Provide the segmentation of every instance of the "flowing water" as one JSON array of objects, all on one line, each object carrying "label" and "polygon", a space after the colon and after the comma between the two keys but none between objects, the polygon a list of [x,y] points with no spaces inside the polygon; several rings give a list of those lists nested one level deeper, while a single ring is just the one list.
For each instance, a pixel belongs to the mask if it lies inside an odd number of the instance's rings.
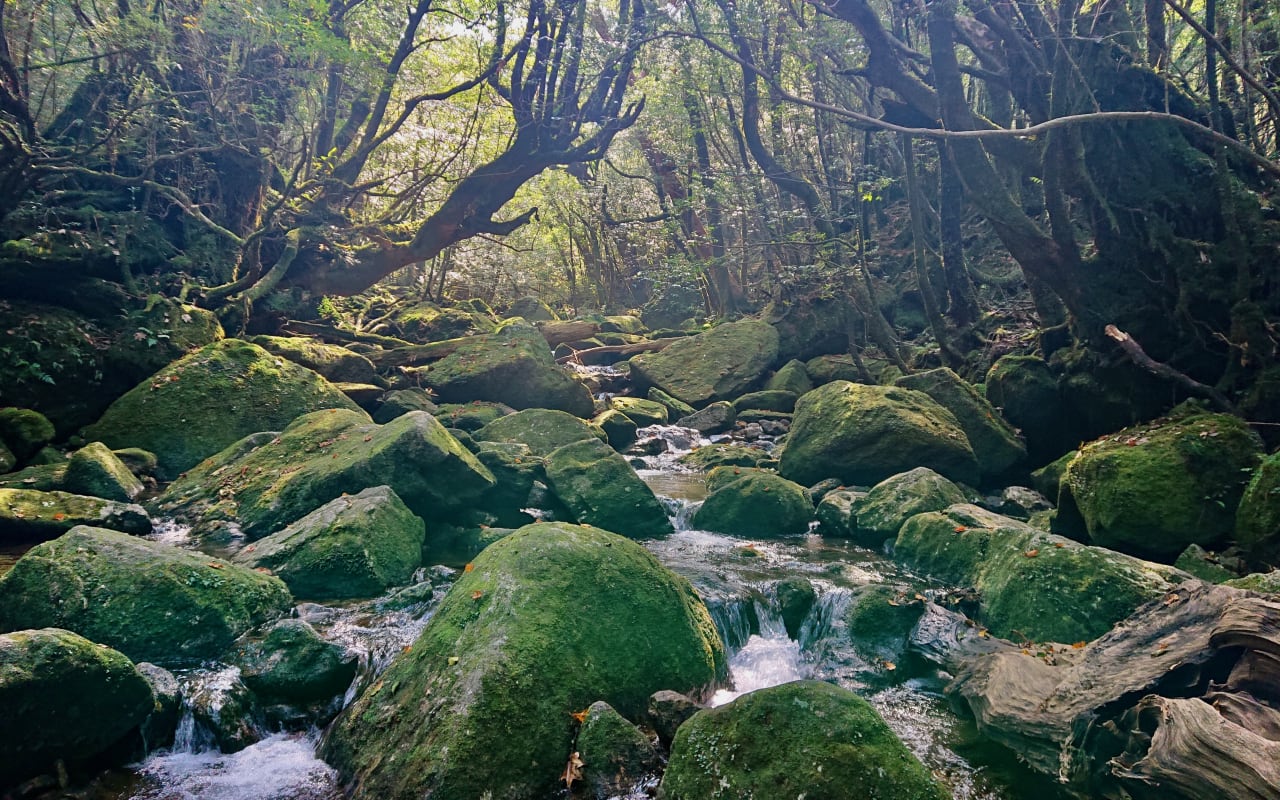
[{"label": "flowing water", "polygon": [[[869,584],[919,582],[881,554],[814,534],[772,539],[750,539],[690,529],[688,521],[706,493],[702,475],[683,470],[676,459],[690,448],[710,443],[690,430],[657,425],[640,433],[666,441],[663,452],[647,458],[639,473],[663,500],[678,532],[645,544],[662,563],[691,581],[705,600],[729,652],[732,684],[714,694],[712,705],[724,704],[747,692],[805,678],[826,680],[856,691],[875,706],[895,733],[949,787],[956,800],[1051,800],[1058,795],[1052,784],[1019,765],[1008,752],[980,737],[971,723],[952,714],[942,694],[943,678],[919,664],[895,665],[892,672],[857,655],[845,616],[854,591]],[[176,746],[148,757],[111,791],[98,795],[105,800],[334,800],[340,796],[332,770],[314,756],[318,734],[275,733],[232,755],[218,752],[187,713]],[[346,703],[400,651],[415,640],[450,582],[452,571],[441,567],[420,574],[421,583],[376,601],[345,607],[302,604],[298,612],[325,636],[360,654],[362,675],[345,699]],[[777,594],[780,580],[806,578],[818,593],[794,640],[786,631]],[[207,668],[179,676],[190,693],[225,678],[225,671]],[[156,536],[176,545],[186,544],[185,530],[165,526]]]}]

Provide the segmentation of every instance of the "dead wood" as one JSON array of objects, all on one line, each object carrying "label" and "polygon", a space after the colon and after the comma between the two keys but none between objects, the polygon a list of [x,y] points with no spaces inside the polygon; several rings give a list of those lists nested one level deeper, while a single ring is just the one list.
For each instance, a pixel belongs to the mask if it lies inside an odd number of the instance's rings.
[{"label": "dead wood", "polygon": [[377,345],[387,348],[397,348],[409,345],[411,343],[400,339],[373,334],[349,331],[335,327],[318,323],[290,320],[283,325],[283,331],[294,334],[313,337],[329,343],[347,344],[356,342]]},{"label": "dead wood", "polygon": [[660,351],[678,339],[678,337],[639,342],[625,345],[604,346],[581,350],[556,359],[559,364],[576,363],[586,365],[594,365],[607,363],[610,356],[619,356],[612,361],[642,353]]},{"label": "dead wood", "polygon": [[589,321],[544,321],[536,324],[537,328],[552,349],[560,344],[585,339],[593,336],[600,332],[600,324]]},{"label": "dead wood", "polygon": [[1108,324],[1104,330],[1107,336],[1116,341],[1128,357],[1138,366],[1159,377],[1174,382],[1193,394],[1209,398],[1221,409],[1229,413],[1236,413],[1234,406],[1223,393],[1212,387],[1201,383],[1168,365],[1154,360],[1146,353],[1139,343],[1126,333],[1112,324]]}]

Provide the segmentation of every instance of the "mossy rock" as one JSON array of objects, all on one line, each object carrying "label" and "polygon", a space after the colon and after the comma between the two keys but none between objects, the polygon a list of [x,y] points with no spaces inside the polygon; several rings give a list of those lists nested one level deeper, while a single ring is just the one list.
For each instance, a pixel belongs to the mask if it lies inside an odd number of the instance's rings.
[{"label": "mossy rock", "polygon": [[646,538],[670,534],[673,529],[664,509],[651,490],[638,476],[624,458],[602,441],[594,438],[565,445],[547,455],[546,472],[549,487],[571,512],[576,521],[634,538]]},{"label": "mossy rock", "polygon": [[916,598],[916,592],[884,584],[873,584],[856,589],[845,616],[850,639],[857,653],[872,665],[883,668],[886,662],[895,664],[900,661],[908,650],[909,637],[924,611],[925,603]]},{"label": "mossy rock", "polygon": [[423,377],[424,383],[445,403],[462,403],[478,400],[500,402],[516,409],[543,408],[562,410],[580,417],[591,417],[595,410],[589,390],[555,362],[546,341],[536,329],[527,325],[511,324],[490,335],[472,337],[460,343],[454,352],[437,362]]},{"label": "mossy rock", "polygon": [[423,303],[398,312],[392,320],[409,340],[424,342],[442,340],[492,332],[496,326],[490,314],[462,308],[441,308],[429,303]]},{"label": "mossy rock", "polygon": [[537,297],[531,296],[525,296],[515,301],[504,315],[509,318],[519,317],[529,322],[536,322],[556,320],[560,318],[549,305]]},{"label": "mossy rock", "polygon": [[1060,392],[1057,378],[1044,360],[1036,356],[1006,355],[995,362],[985,376],[985,397],[1025,438],[1029,458],[1032,465],[1044,464],[1058,457],[1078,440],[1070,427],[1064,427],[1063,421],[1068,417],[1066,405]]},{"label": "mossy rock", "polygon": [[1188,546],[1179,556],[1174,563],[1175,568],[1183,571],[1196,578],[1209,583],[1222,583],[1240,576],[1224,567],[1218,562],[1215,556],[1198,545],[1193,545]]},{"label": "mossy rock", "polygon": [[727,400],[738,396],[759,382],[778,356],[778,332],[768,324],[752,320],[744,320],[720,325],[696,336],[679,340],[658,352],[639,355],[631,359],[633,381],[645,387],[655,386],[691,406],[700,407],[717,400]]},{"label": "mossy rock", "polygon": [[133,501],[143,490],[143,484],[116,456],[110,449],[100,442],[92,442],[74,453],[68,461],[63,479],[63,488],[69,492],[123,502]]},{"label": "mossy rock", "polygon": [[856,532],[853,538],[860,544],[874,548],[895,537],[905,521],[918,513],[944,510],[952,505],[965,503],[967,499],[962,491],[952,482],[926,467],[919,467],[904,473],[893,476],[878,484],[854,503],[853,510],[856,522]]},{"label": "mossy rock", "polygon": [[693,517],[692,524],[698,529],[745,536],[772,537],[806,532],[813,517],[813,507],[802,487],[775,474],[759,470],[724,466],[714,469],[708,479],[709,495]]},{"label": "mossy rock", "polygon": [[949,795],[896,736],[868,703],[849,690],[818,681],[798,681],[749,693],[724,706],[699,712],[678,729],[658,796],[664,800],[709,800],[713,798],[752,798],[756,800],[862,800],[866,798],[892,798],[896,800],[945,800]]},{"label": "mossy rock", "polygon": [[29,466],[23,469],[0,476],[0,489],[24,489],[44,492],[53,491],[62,491],[68,463],[64,460],[62,464]]},{"label": "mossy rock", "polygon": [[730,401],[718,401],[710,404],[696,412],[678,420],[676,424],[682,427],[692,428],[705,435],[712,435],[730,430],[734,425],[737,419],[737,413]]},{"label": "mossy rock", "polygon": [[699,447],[682,456],[678,460],[683,465],[707,472],[721,466],[740,467],[757,467],[770,458],[770,454],[761,449],[742,445],[719,443]]},{"label": "mossy rock", "polygon": [[1003,638],[1075,643],[1099,637],[1142,605],[1171,589],[1169,578],[1186,577],[1174,570],[1099,547],[1092,547],[1038,530],[1032,526],[971,505],[957,505],[943,511],[915,515],[904,524],[895,542],[894,557],[911,567],[949,583],[978,589],[982,620],[994,634]]},{"label": "mossy rock", "polygon": [[1123,431],[1085,445],[1067,467],[1060,488],[1055,529],[1078,538],[1084,533],[1092,543],[1138,556],[1171,563],[1190,543],[1210,547],[1223,542],[1235,532],[1235,512],[1249,479],[1249,472],[1261,459],[1261,442],[1242,420],[1230,415],[1192,412]]},{"label": "mossy rock", "polygon": [[650,387],[646,394],[647,399],[661,404],[668,409],[668,419],[675,420],[694,414],[696,410],[690,405],[676,398],[656,387]]},{"label": "mossy rock", "polygon": [[270,626],[264,635],[247,637],[238,642],[227,658],[229,662],[239,667],[241,681],[264,702],[305,703],[326,702],[344,693],[356,675],[358,661],[354,654],[347,653],[342,646],[325,641],[309,623],[299,619],[284,619]]},{"label": "mossy rock", "polygon": [[801,361],[793,359],[782,366],[765,382],[765,389],[786,391],[794,393],[797,397],[806,393],[814,388],[814,384],[807,371],[805,364]]},{"label": "mossy rock", "polygon": [[122,448],[112,451],[116,458],[134,475],[147,477],[154,476],[158,465],[158,460],[155,454],[140,448]]},{"label": "mossy rock", "polygon": [[1242,496],[1237,509],[1235,535],[1237,543],[1257,561],[1275,563],[1280,562],[1280,453],[1275,453],[1264,459],[1254,472]]},{"label": "mossy rock", "polygon": [[342,599],[377,596],[392,586],[408,583],[421,563],[426,526],[388,486],[377,486],[333,500],[282,529],[241,550],[233,557],[234,561],[250,568],[267,568],[284,582],[298,599]]},{"label": "mossy rock", "polygon": [[803,360],[824,354],[839,353],[847,350],[849,337],[846,323],[848,303],[844,297],[832,296],[813,296],[771,303],[763,314],[778,331],[780,336],[780,352],[783,360]]},{"label": "mossy rock", "polygon": [[648,737],[607,703],[598,700],[586,710],[586,717],[578,734],[577,749],[582,763],[582,781],[595,798],[607,798],[625,795],[636,788],[643,778],[654,775],[661,767],[661,759]]},{"label": "mossy rock", "polygon": [[1074,459],[1078,455],[1078,451],[1072,450],[1041,468],[1031,472],[1031,484],[1034,489],[1047,498],[1058,498],[1062,478],[1066,471],[1067,467]]},{"label": "mossy rock", "polygon": [[669,410],[664,405],[656,401],[630,397],[614,397],[609,400],[610,407],[622,413],[632,420],[639,427],[646,427],[652,425],[665,425],[668,421]]},{"label": "mossy rock", "polygon": [[153,523],[144,509],[139,505],[58,491],[0,488],[0,541],[5,543],[44,541],[60,536],[78,525],[87,525],[108,528],[136,535],[151,533]]},{"label": "mossy rock", "polygon": [[42,414],[30,409],[9,407],[0,409],[0,439],[19,464],[24,464],[40,450],[54,439],[56,432],[52,423]]},{"label": "mossy rock", "polygon": [[249,340],[276,355],[316,372],[333,383],[376,384],[379,380],[375,366],[369,359],[346,348],[305,338],[259,335]]},{"label": "mossy rock", "polygon": [[808,579],[801,577],[791,577],[780,581],[772,587],[785,630],[790,638],[799,641],[804,623],[817,601],[817,591]]},{"label": "mossy rock", "polygon": [[862,379],[859,371],[851,356],[842,354],[840,355],[822,355],[809,359],[805,364],[805,370],[815,387],[839,380],[859,383]]},{"label": "mossy rock", "polygon": [[322,756],[339,771],[355,799],[430,796],[436,800],[474,800],[486,793],[505,798],[553,797],[572,749],[576,723],[571,715],[602,699],[625,716],[639,716],[652,692],[665,688],[699,693],[727,676],[724,651],[707,610],[686,580],[665,569],[645,548],[595,527],[541,522],[519,530],[488,547],[459,578],[415,644],[403,654],[339,718],[330,731]]},{"label": "mossy rock", "polygon": [[644,333],[646,328],[640,317],[633,315],[605,315],[601,327],[602,331],[607,332],[636,335]]},{"label": "mossy rock", "polygon": [[799,400],[787,444],[780,458],[779,473],[801,484],[811,484],[832,476],[849,485],[874,484],[891,476],[924,465],[954,481],[975,483],[979,469],[970,443],[953,415],[924,393],[898,387],[870,386],[835,380],[807,394]]},{"label": "mossy rock", "polygon": [[1280,569],[1262,573],[1254,573],[1239,578],[1235,578],[1225,581],[1225,585],[1262,593],[1280,594]]},{"label": "mossy rock", "polygon": [[527,445],[535,456],[544,457],[561,446],[590,439],[601,440],[607,438],[602,430],[567,412],[548,409],[528,409],[495,420],[476,432],[475,438],[482,441],[505,442],[518,442]]},{"label": "mossy rock", "polygon": [[34,775],[53,770],[59,760],[74,766],[108,750],[144,722],[155,706],[150,685],[125,655],[65,630],[49,628],[11,632],[0,636],[0,730],[0,786],[10,786]]},{"label": "mossy rock", "polygon": [[1027,458],[1026,446],[1019,438],[1017,431],[1003,418],[998,410],[969,383],[951,370],[944,367],[901,377],[894,381],[895,385],[923,392],[931,397],[955,416],[970,443],[978,462],[982,477],[987,480],[994,480],[1011,474],[1024,466]]},{"label": "mossy rock", "polygon": [[237,340],[226,340],[208,346],[171,364],[121,397],[84,433],[87,439],[100,441],[113,448],[139,447],[157,454],[157,475],[168,481],[251,433],[280,429],[301,415],[319,409],[346,409],[363,414],[355,403],[316,373],[270,353],[253,344]]},{"label": "mossy rock", "polygon": [[[517,527],[535,521],[524,509],[540,505],[533,496],[535,489],[545,482],[544,460],[536,456],[528,446],[517,442],[489,442],[481,441],[476,443],[476,457],[494,476],[496,483],[477,504],[477,510],[487,516],[483,520],[473,517],[477,524]],[[432,536],[427,543],[428,552],[437,544]]]},{"label": "mossy rock", "polygon": [[636,442],[638,426],[636,422],[618,410],[609,409],[596,416],[592,421],[592,425],[604,431],[608,442],[616,450],[623,451]]},{"label": "mossy rock", "polygon": [[825,493],[817,503],[815,516],[819,524],[818,532],[824,536],[853,539],[858,533],[855,506],[856,502],[865,495],[865,492],[841,489],[836,489]]},{"label": "mossy rock", "polygon": [[381,399],[381,403],[373,414],[373,420],[380,424],[385,424],[395,418],[411,411],[420,410],[434,415],[438,410],[438,406],[434,401],[431,394],[422,389],[411,388],[394,390],[386,393]]},{"label": "mossy rock", "polygon": [[439,405],[435,410],[430,412],[448,428],[474,432],[499,419],[515,413],[515,409],[504,404],[480,401],[474,401],[466,404],[448,403]]},{"label": "mossy rock", "polygon": [[46,627],[62,627],[121,651],[133,660],[162,664],[188,664],[218,657],[238,636],[257,625],[279,618],[292,607],[292,597],[280,580],[219,559],[104,529],[80,526],[27,552],[0,580],[0,630]]},{"label": "mossy rock", "polygon": [[412,511],[425,519],[438,519],[468,508],[496,484],[493,475],[431,415],[413,411],[379,427],[361,413],[335,409],[303,415],[277,436],[249,436],[176,480],[156,502],[158,510],[190,521],[198,534],[210,533],[233,521],[250,540],[260,539],[337,498],[387,484]]},{"label": "mossy rock", "polygon": [[743,395],[733,400],[733,405],[741,419],[744,412],[753,410],[785,413],[789,414],[793,411],[799,396],[795,393],[784,390],[764,390]]}]

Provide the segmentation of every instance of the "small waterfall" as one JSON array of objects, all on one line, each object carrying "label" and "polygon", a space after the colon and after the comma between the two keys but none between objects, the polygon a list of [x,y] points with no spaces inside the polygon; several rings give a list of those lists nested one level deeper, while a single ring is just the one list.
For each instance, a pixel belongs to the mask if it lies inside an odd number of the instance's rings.
[{"label": "small waterfall", "polygon": [[706,439],[698,430],[672,425],[651,425],[637,430],[637,441],[639,446],[643,447],[644,443],[659,440],[665,443],[661,452],[640,457],[645,465],[645,469],[670,473],[688,472],[693,471],[679,463],[679,458],[696,448],[710,444],[712,440]]},{"label": "small waterfall", "polygon": [[816,599],[801,627],[799,638],[801,648],[807,651],[813,650],[818,647],[825,641],[837,636],[847,636],[846,614],[853,596],[849,588],[819,585]]},{"label": "small waterfall", "polygon": [[176,753],[195,753],[197,748],[195,716],[191,708],[184,700],[183,710],[175,732],[175,737],[170,751]]},{"label": "small waterfall", "polygon": [[756,604],[752,599],[744,597],[728,597],[717,599],[707,599],[707,606],[721,639],[730,655],[742,648],[758,627],[756,612]]},{"label": "small waterfall", "polygon": [[686,531],[692,529],[691,521],[702,505],[702,501],[664,496],[657,497],[666,511],[667,515],[676,531]]}]

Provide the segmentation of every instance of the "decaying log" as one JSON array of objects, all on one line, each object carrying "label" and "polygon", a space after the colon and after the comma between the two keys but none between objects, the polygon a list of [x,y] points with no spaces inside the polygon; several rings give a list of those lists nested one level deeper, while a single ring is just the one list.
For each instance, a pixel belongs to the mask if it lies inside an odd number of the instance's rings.
[{"label": "decaying log", "polygon": [[591,337],[600,332],[600,324],[589,321],[544,321],[536,324],[537,328],[552,349],[563,343],[575,341]]},{"label": "decaying log", "polygon": [[392,337],[344,330],[336,327],[318,323],[290,320],[281,327],[285,332],[305,336],[314,337],[326,342],[344,344],[356,342],[379,345],[385,348],[397,348],[410,345],[409,342]]},{"label": "decaying log", "polygon": [[576,363],[588,365],[605,363],[605,359],[609,356],[627,357],[646,352],[655,352],[663,349],[678,339],[678,337],[651,340],[632,344],[607,346],[586,349],[555,359],[559,364]]},{"label": "decaying log", "polygon": [[1235,408],[1223,393],[1213,387],[1200,383],[1189,376],[1166,364],[1156,361],[1149,356],[1137,341],[1125,332],[1120,330],[1114,324],[1108,324],[1104,329],[1105,334],[1116,342],[1130,359],[1140,367],[1157,376],[1178,384],[1193,394],[1209,398],[1221,409],[1229,413],[1236,413]]},{"label": "decaying log", "polygon": [[482,337],[462,337],[424,344],[404,346],[378,353],[365,354],[378,368],[383,369],[417,365],[446,357],[456,351],[463,343],[475,341]]},{"label": "decaying log", "polygon": [[1030,649],[981,637],[959,614],[931,605],[912,634],[913,649],[957,675],[946,691],[969,707],[983,733],[1013,749],[1037,770],[1054,777],[1075,793],[1090,797],[1280,799],[1280,743],[1271,737],[1280,729],[1280,686],[1272,679],[1280,659],[1280,601],[1242,590],[1189,580],[1164,597],[1146,605],[1106,635],[1085,646],[1047,645]]}]

